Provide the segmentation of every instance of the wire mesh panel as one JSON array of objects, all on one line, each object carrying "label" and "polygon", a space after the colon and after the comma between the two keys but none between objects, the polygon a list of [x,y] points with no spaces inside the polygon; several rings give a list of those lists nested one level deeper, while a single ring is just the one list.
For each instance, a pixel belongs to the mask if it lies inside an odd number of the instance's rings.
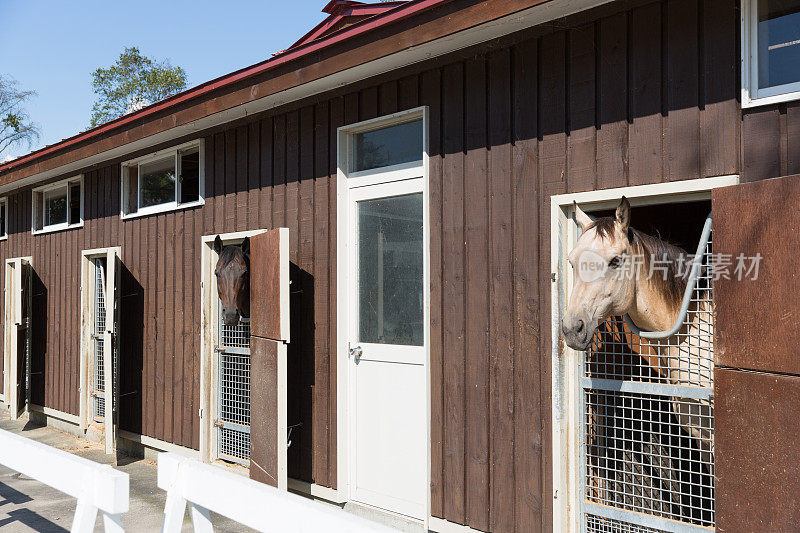
[{"label": "wire mesh panel", "polygon": [[624,522],[609,518],[588,514],[586,517],[586,533],[659,533],[659,531],[648,527]]},{"label": "wire mesh panel", "polygon": [[99,258],[94,260],[95,272],[94,325],[93,329],[94,353],[93,383],[94,387],[93,398],[93,418],[99,422],[103,422],[105,415],[105,400],[104,395],[105,389],[104,340],[106,313],[106,296],[105,277],[106,259]]},{"label": "wire mesh panel", "polygon": [[242,319],[237,326],[229,326],[224,324],[220,313],[218,317],[219,330],[218,363],[218,401],[216,426],[218,430],[217,442],[218,458],[248,465],[250,454],[250,322]]},{"label": "wire mesh panel", "polygon": [[582,384],[583,391],[582,412],[584,428],[580,430],[582,442],[583,523],[586,532],[644,532],[705,530],[714,526],[713,355],[713,264],[711,237],[705,245],[699,274],[693,286],[688,310],[678,332],[664,339],[650,339],[634,334],[624,319],[615,316],[601,324],[584,358]]}]

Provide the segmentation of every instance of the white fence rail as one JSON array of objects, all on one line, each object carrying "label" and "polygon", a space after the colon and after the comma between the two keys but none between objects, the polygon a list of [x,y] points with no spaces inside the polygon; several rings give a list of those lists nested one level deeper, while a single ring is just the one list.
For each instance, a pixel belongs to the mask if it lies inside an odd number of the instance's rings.
[{"label": "white fence rail", "polygon": [[161,453],[158,457],[158,487],[168,492],[162,533],[180,532],[188,502],[195,532],[208,533],[213,531],[209,510],[259,531],[280,532],[317,533],[321,531],[341,533],[393,532],[397,531],[337,509],[251,480],[211,465],[170,453]]},{"label": "white fence rail", "polygon": [[4,430],[0,430],[0,464],[25,475],[71,496],[77,498],[77,506],[71,529],[73,533],[93,532],[98,511],[102,511],[105,532],[124,532],[120,515],[129,510],[129,475],[114,469],[108,465],[103,465]]}]

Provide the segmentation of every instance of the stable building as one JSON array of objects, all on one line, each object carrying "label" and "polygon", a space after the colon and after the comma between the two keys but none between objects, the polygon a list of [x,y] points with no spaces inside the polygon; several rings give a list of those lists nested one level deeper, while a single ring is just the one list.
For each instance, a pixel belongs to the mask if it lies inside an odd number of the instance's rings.
[{"label": "stable building", "polygon": [[[791,344],[798,279],[786,244],[797,239],[793,214],[800,198],[800,141],[800,3],[775,0],[417,0],[376,3],[334,0],[323,7],[328,18],[292,46],[258,63],[0,165],[0,254],[3,262],[1,403],[14,416],[28,416],[106,443],[107,451],[175,451],[292,490],[434,531],[775,531],[795,527],[800,517],[790,495],[799,491],[796,400],[800,395],[800,367]],[[573,282],[567,254],[578,238],[574,201],[593,217],[612,213],[623,194],[632,202],[632,225],[704,254],[764,256],[757,280],[706,279],[702,294],[714,294],[713,378],[691,389],[631,369],[632,331],[604,329],[622,339],[603,358],[628,357],[600,369],[595,348],[583,353],[564,345],[559,326]],[[251,302],[261,306],[249,320],[227,327],[221,319],[214,275],[217,235],[228,245],[251,239]],[[680,398],[714,406],[703,422],[714,435],[705,448],[675,427]],[[700,239],[709,212],[713,219],[713,239]]]}]

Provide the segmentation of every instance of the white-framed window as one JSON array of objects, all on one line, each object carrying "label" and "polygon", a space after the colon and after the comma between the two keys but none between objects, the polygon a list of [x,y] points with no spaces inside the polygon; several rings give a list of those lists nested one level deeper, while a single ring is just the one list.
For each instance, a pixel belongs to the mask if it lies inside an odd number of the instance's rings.
[{"label": "white-framed window", "polygon": [[121,218],[128,218],[201,205],[204,203],[204,142],[199,140],[163,150],[131,160],[122,163],[121,174],[122,183],[121,192]]},{"label": "white-framed window", "polygon": [[742,0],[741,21],[742,43],[742,107],[749,107],[800,99],[800,0]]},{"label": "white-framed window", "polygon": [[33,189],[32,194],[32,232],[36,234],[62,230],[83,226],[83,174],[51,184]]},{"label": "white-framed window", "polygon": [[340,143],[340,167],[347,179],[347,184],[349,188],[418,177],[423,164],[424,150],[424,118],[422,112],[417,109],[348,126],[342,128]]},{"label": "white-framed window", "polygon": [[7,239],[8,235],[8,201],[7,197],[3,197],[5,198],[0,198],[0,241]]}]

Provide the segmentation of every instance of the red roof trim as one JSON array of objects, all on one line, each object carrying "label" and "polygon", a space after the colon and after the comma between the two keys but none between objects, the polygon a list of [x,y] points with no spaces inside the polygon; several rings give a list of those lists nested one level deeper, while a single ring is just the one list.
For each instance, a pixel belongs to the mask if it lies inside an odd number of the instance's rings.
[{"label": "red roof trim", "polygon": [[112,130],[209,93],[215,90],[265,72],[315,52],[321,50],[389,24],[399,21],[452,0],[411,0],[389,10],[382,15],[370,18],[318,40],[288,50],[272,58],[209,81],[134,112],[25,155],[0,166],[0,172],[9,170],[22,164],[51,153],[90,139]]},{"label": "red roof trim", "polygon": [[323,12],[331,14],[328,17],[288,48],[291,49],[319,38],[329,29],[334,26],[346,17],[357,16],[373,16],[382,14],[396,7],[407,3],[406,0],[400,1],[386,2],[379,4],[364,4],[359,2],[344,0],[334,0],[323,8]]}]

